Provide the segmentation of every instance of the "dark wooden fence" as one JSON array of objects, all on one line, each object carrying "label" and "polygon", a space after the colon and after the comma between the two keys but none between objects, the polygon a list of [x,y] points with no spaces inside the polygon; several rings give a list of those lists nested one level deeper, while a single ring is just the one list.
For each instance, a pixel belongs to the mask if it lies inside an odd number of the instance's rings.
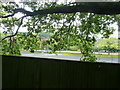
[{"label": "dark wooden fence", "polygon": [[2,70],[3,82],[2,80],[3,89],[6,88],[120,88],[120,64],[106,63],[95,63],[89,62],[73,61],[57,60],[53,59],[37,58],[27,57],[9,56],[2,56],[2,66],[3,72]]}]

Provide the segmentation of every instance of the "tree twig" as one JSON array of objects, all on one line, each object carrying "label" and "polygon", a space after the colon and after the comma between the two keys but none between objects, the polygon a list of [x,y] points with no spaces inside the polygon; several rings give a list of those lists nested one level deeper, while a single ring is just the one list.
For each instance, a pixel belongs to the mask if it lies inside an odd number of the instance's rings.
[{"label": "tree twig", "polygon": [[5,16],[0,16],[0,18],[6,18],[11,17],[15,15],[15,13]]}]

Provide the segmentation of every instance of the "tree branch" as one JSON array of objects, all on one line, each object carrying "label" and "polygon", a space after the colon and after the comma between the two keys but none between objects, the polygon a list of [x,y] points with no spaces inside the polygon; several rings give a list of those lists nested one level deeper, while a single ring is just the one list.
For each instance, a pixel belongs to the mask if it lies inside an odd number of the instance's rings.
[{"label": "tree branch", "polygon": [[0,16],[0,18],[6,18],[14,16],[16,13],[20,12],[24,14],[26,14],[26,16],[31,16],[31,13],[33,13],[22,8],[16,8],[18,9],[14,9],[12,14],[5,16]]},{"label": "tree branch", "polygon": [[24,17],[27,17],[25,16],[22,17],[17,20],[20,20],[21,19],[20,23],[15,33],[15,34],[4,37],[0,42],[2,42],[4,39],[16,36],[19,30],[19,29],[21,26],[23,22]]},{"label": "tree branch", "polygon": [[0,16],[0,18],[6,18],[11,17],[15,15],[15,13],[13,13],[13,14],[5,16]]},{"label": "tree branch", "polygon": [[79,3],[76,5],[72,6],[68,6],[56,7],[48,9],[41,10],[35,11],[32,13],[30,14],[33,15],[43,15],[47,14],[60,13],[73,13],[78,12],[91,13],[100,14],[107,15],[111,15],[120,14],[120,3],[117,2],[115,3],[110,2],[108,3],[109,2],[103,3],[98,2],[100,3],[95,2],[93,3],[94,2],[90,3],[91,2],[87,3]]},{"label": "tree branch", "polygon": [[84,2],[80,3],[80,2],[75,5],[71,6],[72,5],[67,5],[59,7],[54,7],[47,9],[39,10],[31,12],[26,10],[22,8],[15,9],[13,14],[5,16],[0,16],[1,18],[5,18],[13,16],[17,13],[20,12],[24,14],[26,14],[26,16],[30,16],[41,15],[51,14],[58,13],[73,13],[77,12],[92,13],[98,14],[109,15],[113,15],[120,14],[120,2],[103,2],[105,3],[101,2]]}]

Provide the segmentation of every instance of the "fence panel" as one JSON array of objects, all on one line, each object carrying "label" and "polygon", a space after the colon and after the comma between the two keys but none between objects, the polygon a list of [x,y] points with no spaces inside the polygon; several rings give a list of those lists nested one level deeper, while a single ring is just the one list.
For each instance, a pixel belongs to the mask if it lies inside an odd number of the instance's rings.
[{"label": "fence panel", "polygon": [[40,58],[27,57],[9,56],[2,56],[2,65],[3,73],[2,71],[3,81],[3,88],[120,88],[119,82],[120,78],[120,64],[110,63],[85,62],[77,61],[70,61],[50,59]]}]

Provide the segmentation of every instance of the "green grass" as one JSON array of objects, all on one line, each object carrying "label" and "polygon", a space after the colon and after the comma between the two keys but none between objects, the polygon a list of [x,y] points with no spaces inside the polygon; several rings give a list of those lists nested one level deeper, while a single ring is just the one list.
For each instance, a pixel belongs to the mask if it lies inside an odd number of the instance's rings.
[{"label": "green grass", "polygon": [[[95,54],[96,57],[120,57],[120,55],[114,55],[102,54]],[[58,52],[57,54],[70,55],[79,56],[83,55],[80,53],[75,53],[63,52]]]},{"label": "green grass", "polygon": [[99,57],[120,57],[120,55],[114,55],[102,54],[97,54],[94,56]]}]

